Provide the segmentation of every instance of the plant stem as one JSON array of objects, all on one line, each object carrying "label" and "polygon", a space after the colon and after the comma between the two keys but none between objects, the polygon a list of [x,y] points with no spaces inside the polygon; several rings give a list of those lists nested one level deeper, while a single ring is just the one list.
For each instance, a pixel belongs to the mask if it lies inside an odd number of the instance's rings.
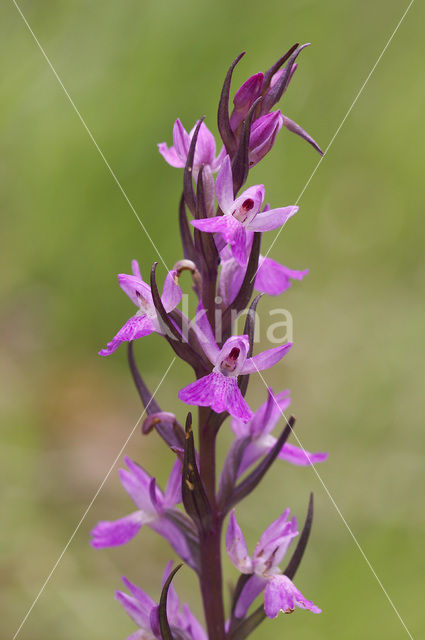
[{"label": "plant stem", "polygon": [[212,511],[211,523],[208,529],[200,533],[200,558],[201,564],[200,583],[208,635],[210,640],[225,640],[223,592],[221,558],[221,540],[222,520],[216,506],[215,486],[216,482],[215,467],[216,430],[212,427],[208,418],[211,416],[211,409],[200,407],[199,412],[199,440],[200,474],[209,499]]}]

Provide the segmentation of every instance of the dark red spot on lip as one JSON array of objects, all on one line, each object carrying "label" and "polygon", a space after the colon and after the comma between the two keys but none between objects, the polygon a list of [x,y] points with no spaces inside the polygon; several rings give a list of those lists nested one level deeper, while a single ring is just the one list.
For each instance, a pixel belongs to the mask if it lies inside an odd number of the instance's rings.
[{"label": "dark red spot on lip", "polygon": [[242,207],[245,211],[249,211],[254,207],[254,203],[253,199],[249,198],[243,202]]},{"label": "dark red spot on lip", "polygon": [[240,349],[236,347],[234,347],[229,354],[227,358],[230,359],[235,360],[239,357],[240,351]]}]

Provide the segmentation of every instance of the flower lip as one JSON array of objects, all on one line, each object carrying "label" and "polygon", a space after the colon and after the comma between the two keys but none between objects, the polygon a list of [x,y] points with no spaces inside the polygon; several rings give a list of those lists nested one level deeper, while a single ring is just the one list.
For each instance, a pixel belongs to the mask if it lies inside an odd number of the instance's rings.
[{"label": "flower lip", "polygon": [[235,371],[240,353],[240,349],[237,347],[233,347],[230,353],[221,361],[220,365],[220,369],[222,373],[226,375],[227,372],[232,373]]},{"label": "flower lip", "polygon": [[249,222],[253,215],[249,216],[250,212],[254,209],[255,203],[252,198],[246,198],[239,207],[235,208],[235,209],[232,213],[233,217],[240,222],[244,224]]}]

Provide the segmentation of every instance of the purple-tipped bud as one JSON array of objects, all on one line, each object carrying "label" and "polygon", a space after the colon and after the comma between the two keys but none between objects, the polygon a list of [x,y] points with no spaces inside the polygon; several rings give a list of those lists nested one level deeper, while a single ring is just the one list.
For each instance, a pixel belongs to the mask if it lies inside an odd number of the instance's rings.
[{"label": "purple-tipped bud", "polygon": [[250,168],[256,164],[270,151],[274,144],[277,134],[282,127],[284,117],[279,110],[260,117],[253,124],[251,130],[249,148],[249,162]]},{"label": "purple-tipped bud", "polygon": [[263,73],[260,72],[247,79],[238,90],[233,98],[234,108],[230,118],[230,124],[233,131],[237,129],[239,125],[246,117],[252,105],[261,94],[264,77]]}]

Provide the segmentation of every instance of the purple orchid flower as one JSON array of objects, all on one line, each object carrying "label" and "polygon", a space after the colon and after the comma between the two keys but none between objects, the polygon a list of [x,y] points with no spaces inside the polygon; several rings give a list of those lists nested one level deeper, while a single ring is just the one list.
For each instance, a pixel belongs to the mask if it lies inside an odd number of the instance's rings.
[{"label": "purple orchid flower", "polygon": [[281,516],[270,525],[261,536],[252,556],[249,555],[244,537],[238,524],[233,510],[230,516],[226,537],[226,548],[230,559],[237,569],[244,574],[252,574],[243,588],[235,609],[235,616],[242,619],[255,599],[264,589],[264,606],[266,615],[270,618],[275,618],[279,612],[290,613],[297,607],[309,610],[314,613],[322,612],[313,602],[306,600],[290,579],[281,573],[279,566],[285,555],[291,543],[292,539],[298,535],[296,517],[288,521],[290,510],[286,509]]},{"label": "purple orchid flower", "polygon": [[[283,125],[288,130],[304,139],[310,144],[323,156],[323,151],[313,138],[299,125],[281,112],[277,111],[263,114],[254,121],[251,129],[250,146],[250,166],[254,165],[270,151],[274,143],[277,134]],[[269,87],[264,91],[263,88],[264,74],[260,73],[254,74],[239,88],[234,97],[234,107],[230,119],[231,128],[235,132],[246,117],[255,100],[261,96],[265,97],[287,71],[285,66],[274,73],[270,81]],[[273,119],[276,124],[276,129],[273,133],[273,136],[268,138],[268,143],[264,143],[266,137],[263,133],[263,138],[264,146],[261,147],[261,153],[259,150],[255,151],[254,134],[256,127],[260,129],[267,122],[268,127]],[[296,62],[292,67],[290,75],[285,91],[287,90],[298,65]],[[263,125],[258,124],[263,120]]]},{"label": "purple orchid flower", "polygon": [[[123,291],[138,308],[137,313],[127,321],[105,348],[98,352],[100,356],[107,356],[114,352],[122,342],[134,340],[148,335],[153,332],[162,333],[153,301],[150,286],[143,281],[137,260],[132,260],[132,275],[124,274],[118,274],[118,282]],[[177,282],[177,271],[173,270],[167,274],[161,299],[167,313],[173,310],[180,302],[182,295],[181,289]]]},{"label": "purple orchid flower", "polygon": [[[249,437],[250,441],[244,452],[236,477],[238,477],[260,458],[272,449],[278,439],[270,434],[278,422],[290,405],[290,391],[286,390],[274,395],[273,390],[269,387],[267,401],[258,409],[247,424],[236,418],[232,419],[231,426],[236,436],[235,445],[239,440]],[[279,458],[298,466],[305,466],[325,461],[329,454],[320,452],[312,453],[289,443],[285,443],[278,454]],[[229,454],[229,461],[232,455]]]},{"label": "purple orchid flower", "polygon": [[299,208],[295,206],[290,206],[264,211],[260,211],[264,200],[265,190],[263,185],[258,185],[248,188],[235,200],[233,196],[233,181],[230,157],[226,155],[216,180],[216,196],[221,209],[224,215],[196,220],[192,220],[191,224],[202,231],[212,233],[220,232],[225,241],[231,245],[233,255],[240,265],[244,266],[247,261],[247,254],[246,249],[247,239],[246,235],[247,231],[265,231],[275,229],[285,224],[287,220],[297,212]]},{"label": "purple orchid flower", "polygon": [[279,110],[264,115],[255,120],[251,127],[249,146],[249,166],[252,167],[260,161],[272,148],[275,142],[278,133],[284,123],[284,117]]},{"label": "purple orchid flower", "polygon": [[287,343],[270,349],[248,358],[249,344],[248,336],[233,336],[228,339],[220,350],[217,344],[203,308],[199,305],[195,327],[202,347],[206,355],[214,367],[211,373],[191,383],[178,392],[178,396],[184,403],[200,406],[209,406],[217,413],[226,412],[245,423],[252,417],[252,413],[241,393],[237,381],[239,375],[249,374],[269,368],[281,360],[291,347],[292,343]]},{"label": "purple orchid flower", "polygon": [[[291,287],[291,280],[302,280],[308,273],[308,269],[302,270],[293,270],[283,265],[268,257],[261,255],[259,257],[258,267],[254,285],[255,290],[273,296],[279,295]],[[221,269],[218,286],[218,292],[222,299],[225,305],[229,305],[233,302],[241,287],[245,273],[245,268],[240,265],[234,258],[230,247],[226,246],[220,251]],[[248,254],[252,246],[253,232],[248,231],[246,235],[247,239],[247,245],[246,250]]]},{"label": "purple orchid flower", "polygon": [[[216,154],[216,143],[213,135],[203,121],[200,127],[195,150],[193,166],[193,172],[195,179],[202,165],[209,167],[214,174],[220,167],[226,152],[223,146],[217,157]],[[168,147],[166,143],[159,143],[158,148],[160,153],[169,165],[178,168],[184,168],[186,163],[192,137],[196,128],[197,123],[188,134],[186,130],[179,119],[174,122],[173,133],[173,147]]]},{"label": "purple orchid flower", "polygon": [[[138,625],[139,629],[126,640],[162,640],[159,623],[158,606],[154,600],[140,588],[123,576],[123,582],[132,595],[129,595],[122,591],[116,591],[116,598],[133,621]],[[188,640],[208,640],[203,628],[186,604],[180,607],[180,601],[173,585],[171,584],[168,591],[167,604],[167,618],[171,628],[181,636],[181,633]],[[169,562],[165,570],[162,581],[163,586],[170,573],[173,563]]]},{"label": "purple orchid flower", "polygon": [[156,484],[155,478],[150,477],[140,466],[126,456],[124,460],[128,470],[120,469],[119,474],[122,485],[139,509],[129,515],[114,521],[100,521],[91,532],[92,537],[91,544],[96,549],[123,545],[135,537],[144,524],[146,525],[168,540],[175,551],[187,562],[193,567],[193,557],[186,540],[182,533],[169,518],[167,512],[173,512],[175,505],[181,502],[181,462],[177,459],[172,468],[165,492],[161,491]]}]

